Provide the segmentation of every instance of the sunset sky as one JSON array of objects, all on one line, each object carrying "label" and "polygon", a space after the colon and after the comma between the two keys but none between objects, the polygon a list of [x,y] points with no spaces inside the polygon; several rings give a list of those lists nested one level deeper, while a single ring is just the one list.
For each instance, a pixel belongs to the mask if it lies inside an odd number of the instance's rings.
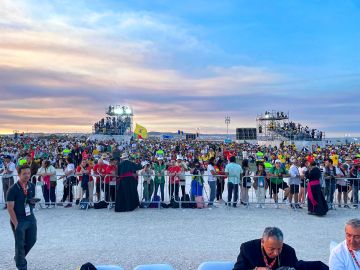
[{"label": "sunset sky", "polygon": [[230,131],[235,132],[235,127],[255,127],[256,115],[267,110],[277,109],[288,112],[293,120],[325,131],[328,136],[360,135],[360,1],[354,0],[329,1],[311,0],[247,0],[220,1],[204,0],[133,0],[125,1],[89,0],[85,1],[69,0],[0,0],[0,133],[11,133],[15,130],[34,132],[90,132],[92,124],[102,118],[108,105],[123,104],[131,105],[135,113],[134,121],[146,127],[151,131],[176,131],[195,132],[198,127],[202,133],[226,132],[225,115],[231,116]]}]

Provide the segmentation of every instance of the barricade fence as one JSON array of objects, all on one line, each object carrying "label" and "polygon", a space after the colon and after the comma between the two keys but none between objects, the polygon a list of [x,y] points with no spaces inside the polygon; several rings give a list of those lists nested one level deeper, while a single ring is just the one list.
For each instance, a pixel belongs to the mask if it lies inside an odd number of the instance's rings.
[{"label": "barricade fence", "polygon": [[[288,177],[274,177],[251,175],[243,176],[236,181],[229,181],[225,175],[213,175],[210,182],[208,174],[195,175],[188,173],[176,174],[170,174],[165,171],[164,177],[165,181],[155,181],[154,176],[145,177],[140,174],[136,175],[140,206],[145,208],[156,205],[160,208],[166,204],[176,208],[194,208],[202,204],[212,206],[216,203],[231,206],[243,205],[248,207],[254,205],[259,208],[268,205],[275,205],[288,204],[293,208],[300,208],[307,205],[307,180],[299,180],[295,183],[291,182]],[[41,208],[51,208],[62,205],[68,207],[79,203],[84,197],[89,205],[102,200],[109,204],[111,209],[116,200],[116,187],[120,179],[114,175],[99,175],[91,174],[83,180],[84,175],[75,175],[66,177],[62,174],[56,174],[56,181],[44,181],[40,175],[35,175],[29,180],[36,185],[35,197],[42,199],[36,207]],[[357,206],[359,202],[359,193],[360,179],[347,177],[339,178],[320,178],[320,186],[327,203],[330,208]],[[2,194],[0,204],[5,204],[5,198],[1,189]],[[18,181],[18,176],[14,175],[14,182]]]}]

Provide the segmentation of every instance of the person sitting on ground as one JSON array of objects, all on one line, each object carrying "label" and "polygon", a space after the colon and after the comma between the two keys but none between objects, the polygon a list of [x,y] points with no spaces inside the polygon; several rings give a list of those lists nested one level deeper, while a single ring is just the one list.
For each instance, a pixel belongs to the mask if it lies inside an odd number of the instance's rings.
[{"label": "person sitting on ground", "polygon": [[356,218],[350,220],[346,223],[345,230],[345,240],[341,243],[336,246],[331,252],[330,256],[329,263],[330,270],[356,270],[360,269],[360,219]]}]

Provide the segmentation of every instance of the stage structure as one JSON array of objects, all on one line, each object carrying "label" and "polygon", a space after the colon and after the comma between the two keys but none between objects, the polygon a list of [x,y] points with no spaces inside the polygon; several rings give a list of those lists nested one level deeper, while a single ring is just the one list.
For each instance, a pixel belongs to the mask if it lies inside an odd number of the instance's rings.
[{"label": "stage structure", "polygon": [[116,105],[114,106],[109,106],[106,110],[106,116],[99,121],[94,124],[93,129],[93,134],[108,135],[132,135],[133,115],[134,117],[133,111],[131,107],[126,105]]},{"label": "stage structure", "polygon": [[322,141],[325,137],[325,132],[315,129],[311,129],[307,126],[303,126],[299,123],[295,123],[292,121],[290,121],[289,112],[276,111],[275,110],[271,111],[267,111],[263,114],[259,114],[256,119],[257,125],[257,139],[260,141]]}]

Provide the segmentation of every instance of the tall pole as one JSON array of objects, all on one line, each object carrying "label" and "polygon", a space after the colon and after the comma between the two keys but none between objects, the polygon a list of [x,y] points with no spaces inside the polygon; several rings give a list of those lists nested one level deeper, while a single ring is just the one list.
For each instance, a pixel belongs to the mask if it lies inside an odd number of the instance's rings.
[{"label": "tall pole", "polygon": [[225,123],[227,126],[227,137],[229,137],[228,126],[229,128],[230,120],[230,116],[225,116]]}]

